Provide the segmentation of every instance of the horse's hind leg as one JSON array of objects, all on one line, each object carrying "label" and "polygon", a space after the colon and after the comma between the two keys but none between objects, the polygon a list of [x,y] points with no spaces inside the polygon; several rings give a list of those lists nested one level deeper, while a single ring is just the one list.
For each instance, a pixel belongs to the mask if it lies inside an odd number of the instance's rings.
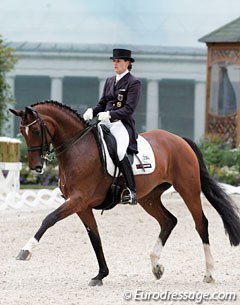
[{"label": "horse's hind leg", "polygon": [[195,186],[198,184],[193,185],[192,186],[190,182],[188,188],[179,188],[175,186],[175,188],[179,193],[183,199],[192,215],[195,225],[197,231],[202,241],[203,245],[204,252],[205,258],[206,270],[205,275],[203,281],[209,283],[214,282],[213,278],[212,273],[214,269],[214,264],[213,259],[210,248],[209,240],[208,225],[208,221],[202,209],[200,194],[200,187]]},{"label": "horse's hind leg", "polygon": [[163,205],[160,197],[162,193],[156,189],[147,196],[140,200],[140,203],[145,210],[152,216],[157,220],[160,226],[160,233],[156,242],[150,254],[150,256],[152,267],[152,271],[156,279],[160,279],[164,271],[164,267],[160,263],[160,255],[163,248],[165,244],[173,229],[177,223],[176,217],[169,212]]},{"label": "horse's hind leg", "polygon": [[89,286],[98,286],[102,285],[102,279],[107,276],[109,272],[104,255],[103,251],[100,237],[95,219],[92,210],[88,210],[86,211],[77,213],[80,218],[85,226],[91,242],[97,258],[99,266],[99,272],[97,276],[91,279],[90,283],[89,281]]}]

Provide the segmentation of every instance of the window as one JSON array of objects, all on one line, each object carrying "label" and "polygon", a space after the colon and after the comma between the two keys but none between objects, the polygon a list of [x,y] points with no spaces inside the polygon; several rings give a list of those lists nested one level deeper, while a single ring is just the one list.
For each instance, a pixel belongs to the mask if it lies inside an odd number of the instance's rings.
[{"label": "window", "polygon": [[[15,108],[18,109],[24,109],[25,107],[43,100],[49,100],[50,98],[50,93],[51,81],[49,77],[47,76],[16,76],[15,83],[15,95],[16,103]],[[19,120],[15,118],[14,134],[18,134],[19,132]]]},{"label": "window", "polygon": [[82,113],[89,107],[91,107],[96,104],[99,98],[99,82],[98,78],[92,77],[64,77],[63,82],[63,103],[69,105],[74,109]]},{"label": "window", "polygon": [[234,64],[227,63],[227,61],[222,61],[212,66],[211,75],[211,91],[210,106],[210,110],[213,114],[222,115],[228,115],[234,113],[238,110],[239,90],[240,75],[239,71],[239,66]]},{"label": "window", "polygon": [[190,80],[175,79],[173,80],[167,79],[159,82],[159,128],[164,129],[173,133],[193,139],[194,135],[194,91],[195,85],[194,81]]}]

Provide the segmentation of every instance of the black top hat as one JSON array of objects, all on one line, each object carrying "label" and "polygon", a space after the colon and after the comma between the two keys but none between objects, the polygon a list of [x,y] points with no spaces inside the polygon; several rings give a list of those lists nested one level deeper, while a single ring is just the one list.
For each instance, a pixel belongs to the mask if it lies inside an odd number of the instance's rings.
[{"label": "black top hat", "polygon": [[123,49],[113,49],[113,56],[109,58],[112,59],[123,59],[128,60],[132,62],[136,61],[131,57],[131,50]]}]

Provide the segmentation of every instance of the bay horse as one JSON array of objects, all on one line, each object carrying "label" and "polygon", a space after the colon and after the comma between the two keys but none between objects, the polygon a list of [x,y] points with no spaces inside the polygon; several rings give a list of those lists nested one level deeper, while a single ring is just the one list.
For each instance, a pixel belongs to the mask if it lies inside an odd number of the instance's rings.
[{"label": "bay horse", "polygon": [[[102,281],[109,273],[93,211],[98,206],[104,202],[112,181],[112,177],[104,172],[100,159],[99,150],[96,139],[90,127],[78,113],[66,105],[53,101],[43,101],[27,107],[23,110],[9,110],[21,119],[20,128],[28,147],[28,160],[30,169],[38,172],[42,171],[45,161],[48,157],[50,142],[57,156],[59,167],[59,186],[65,199],[64,203],[44,219],[39,229],[21,250],[17,259],[26,260],[30,258],[32,249],[36,246],[47,229],[59,221],[75,213],[77,214],[85,226],[97,258],[99,269],[98,274],[89,281],[90,286],[102,285]],[[163,130],[154,130],[140,134],[150,143],[154,153],[156,164],[154,173],[135,176],[138,201],[144,210],[157,220],[160,226],[160,233],[150,255],[153,275],[159,280],[163,273],[164,269],[160,261],[160,254],[165,244],[177,222],[176,217],[165,208],[161,200],[161,196],[171,185],[180,194],[191,214],[195,223],[195,227],[202,241],[205,257],[206,268],[204,278],[205,282],[214,282],[212,274],[214,266],[209,242],[208,221],[203,212],[200,195],[202,191],[210,203],[217,211],[221,217],[231,245],[236,246],[240,244],[240,219],[239,212],[235,204],[225,192],[209,175],[200,150],[194,142]]]}]

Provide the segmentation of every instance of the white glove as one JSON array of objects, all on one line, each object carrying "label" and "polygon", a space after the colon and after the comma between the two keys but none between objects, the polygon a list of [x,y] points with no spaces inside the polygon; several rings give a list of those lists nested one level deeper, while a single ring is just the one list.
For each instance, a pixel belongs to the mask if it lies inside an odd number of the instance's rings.
[{"label": "white glove", "polygon": [[98,115],[98,120],[103,121],[105,121],[111,118],[110,113],[109,115],[109,111],[105,111],[107,112],[99,112]]},{"label": "white glove", "polygon": [[93,109],[92,108],[88,108],[84,114],[83,115],[84,120],[88,121],[86,120],[92,120],[93,118]]}]

